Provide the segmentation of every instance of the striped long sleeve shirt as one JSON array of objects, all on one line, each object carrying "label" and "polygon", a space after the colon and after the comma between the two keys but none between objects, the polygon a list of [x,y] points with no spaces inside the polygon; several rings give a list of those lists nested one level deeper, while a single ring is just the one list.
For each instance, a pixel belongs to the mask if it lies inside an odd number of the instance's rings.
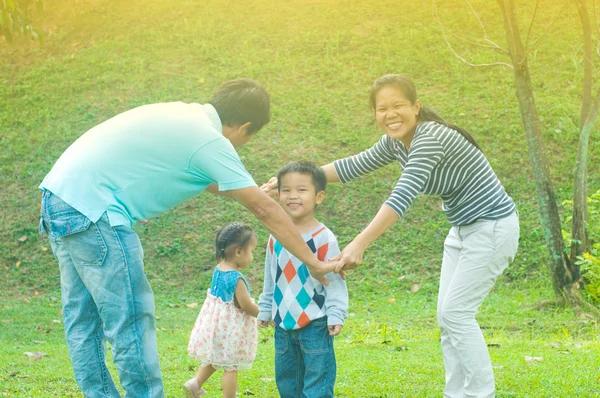
[{"label": "striped long sleeve shirt", "polygon": [[479,220],[495,220],[503,218],[514,212],[516,208],[514,203],[501,184],[483,153],[470,143],[457,131],[435,122],[424,122],[417,126],[409,151],[401,141],[393,139],[385,135],[371,148],[351,157],[335,161],[334,166],[339,179],[344,183],[380,168],[395,161],[399,162],[402,173],[390,196],[385,203],[401,217],[419,193],[441,196],[443,203],[442,208],[450,223],[455,226],[466,225]]}]

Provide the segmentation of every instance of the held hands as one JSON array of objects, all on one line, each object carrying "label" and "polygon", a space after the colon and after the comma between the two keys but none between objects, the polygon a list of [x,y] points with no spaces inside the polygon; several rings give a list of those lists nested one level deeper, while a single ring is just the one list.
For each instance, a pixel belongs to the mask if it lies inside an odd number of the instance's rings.
[{"label": "held hands", "polygon": [[312,277],[316,279],[325,286],[329,286],[329,282],[325,276],[327,274],[334,272],[339,273],[342,279],[346,280],[344,271],[340,267],[340,271],[336,271],[336,263],[331,260],[328,262],[323,262],[319,261],[319,268],[309,268],[309,271]]},{"label": "held hands", "polygon": [[270,325],[271,325],[275,324],[271,321],[258,320],[258,326],[261,328],[266,328]]},{"label": "held hands", "polygon": [[262,185],[261,185],[260,189],[272,198],[277,197],[278,193],[277,186],[277,179],[276,177],[272,177],[268,182]]},{"label": "held hands", "polygon": [[329,260],[333,263],[336,261],[334,271],[338,273],[343,273],[344,270],[349,270],[354,269],[361,265],[363,260],[363,256],[365,249],[354,241],[347,245],[339,255]]},{"label": "held hands", "polygon": [[336,336],[340,334],[343,327],[343,325],[329,325],[328,328],[330,337],[331,336]]}]

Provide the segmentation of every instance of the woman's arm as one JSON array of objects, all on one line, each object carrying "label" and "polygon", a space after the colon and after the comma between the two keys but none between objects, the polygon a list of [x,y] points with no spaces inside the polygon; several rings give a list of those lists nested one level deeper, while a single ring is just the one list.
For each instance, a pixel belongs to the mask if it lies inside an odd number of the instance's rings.
[{"label": "woman's arm", "polygon": [[238,280],[236,285],[235,298],[241,309],[253,317],[257,317],[259,313],[259,308],[257,304],[252,300],[250,296],[244,280],[240,277]]},{"label": "woman's arm", "polygon": [[334,162],[333,162],[326,165],[322,166],[321,167],[325,173],[327,180],[328,183],[338,182],[342,182],[341,181],[335,169]]},{"label": "woman's arm", "polygon": [[336,273],[343,269],[347,270],[356,268],[362,264],[363,256],[365,250],[388,229],[399,220],[398,214],[387,205],[383,205],[380,209],[377,214],[367,227],[349,244],[344,249],[338,256],[332,259],[332,261],[337,260]]},{"label": "woman's arm", "polygon": [[391,195],[368,226],[344,249],[340,255],[332,260],[339,260],[336,270],[357,268],[362,262],[363,254],[367,247],[377,239],[397,221],[401,218],[406,210],[412,203],[415,198],[423,189],[433,170],[441,161],[444,155],[443,148],[437,139],[428,135],[423,135],[417,140],[413,140],[407,164]]},{"label": "woman's arm", "polygon": [[[321,167],[325,173],[327,178],[327,182],[347,182],[380,168],[392,162],[396,161],[396,156],[389,137],[384,135],[370,148],[356,155],[341,159]],[[277,196],[277,177],[273,177],[268,181],[259,188],[272,197]],[[336,163],[338,168],[336,170]]]}]

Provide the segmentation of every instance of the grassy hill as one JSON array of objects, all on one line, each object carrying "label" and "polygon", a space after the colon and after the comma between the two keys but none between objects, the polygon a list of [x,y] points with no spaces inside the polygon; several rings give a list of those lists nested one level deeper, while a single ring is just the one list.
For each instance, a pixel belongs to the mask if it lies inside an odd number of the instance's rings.
[{"label": "grassy hill", "polygon": [[[24,40],[12,46],[0,41],[0,204],[0,391],[9,396],[76,396],[77,389],[70,370],[60,322],[60,292],[58,268],[47,241],[37,236],[39,193],[36,188],[61,153],[86,130],[116,114],[142,104],[171,101],[205,102],[224,80],[246,76],[262,82],[272,95],[272,121],[239,155],[258,183],[264,182],[289,160],[308,159],[322,164],[355,153],[372,145],[380,135],[368,106],[369,87],[376,78],[387,73],[406,73],[414,78],[422,101],[456,124],[467,127],[477,139],[510,195],[516,200],[521,216],[521,243],[518,257],[483,306],[480,317],[488,342],[500,345],[492,350],[500,396],[594,396],[597,386],[598,325],[593,321],[577,318],[568,310],[536,310],[536,303],[553,296],[545,265],[546,251],[540,226],[528,154],[513,85],[512,71],[500,66],[477,68],[465,66],[452,55],[432,17],[431,4],[405,1],[280,1],[143,1],[71,0],[47,5],[47,11],[37,22],[46,39],[43,46]],[[439,396],[443,383],[443,368],[435,317],[435,304],[442,245],[449,226],[440,209],[440,199],[420,197],[406,216],[367,252],[364,267],[347,275],[353,314],[338,341],[339,375],[336,393],[341,396]],[[239,205],[208,195],[202,195],[136,229],[144,243],[147,273],[156,294],[162,367],[168,396],[174,396],[194,365],[185,355],[185,343],[197,310],[184,305],[202,300],[214,265],[213,238],[217,227],[237,219],[255,225],[263,246],[269,234]],[[532,52],[530,64],[558,201],[571,199],[576,152],[583,67],[578,15],[574,6],[568,6]],[[331,185],[318,215],[338,236],[341,245],[347,244],[370,220],[389,193],[400,173],[394,164],[346,186]],[[272,336],[264,331],[255,368],[241,376],[241,388],[262,397],[275,395],[272,367]],[[483,30],[464,2],[452,0],[440,4],[440,17],[456,33],[473,40],[483,37]],[[495,2],[474,1],[481,13],[488,37],[506,48],[502,20]],[[505,55],[452,40],[459,52],[474,63],[508,62]],[[541,6],[531,32],[531,44],[541,36],[563,4]],[[600,142],[594,133],[589,167],[590,191],[600,188]],[[262,289],[261,255],[248,272],[255,297]],[[533,0],[518,5],[524,33],[534,9]],[[23,352],[42,351],[49,355],[36,362],[27,359]],[[529,363],[523,357],[544,354],[543,362]],[[408,291],[414,283],[421,287],[415,294]]]}]

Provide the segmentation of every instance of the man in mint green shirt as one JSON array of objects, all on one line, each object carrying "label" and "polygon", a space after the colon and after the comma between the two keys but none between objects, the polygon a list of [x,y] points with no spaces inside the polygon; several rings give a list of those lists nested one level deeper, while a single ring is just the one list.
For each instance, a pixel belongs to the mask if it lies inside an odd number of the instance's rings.
[{"label": "man in mint green shirt", "polygon": [[205,190],[234,199],[252,211],[260,222],[291,252],[308,266],[314,276],[320,279],[335,266],[321,263],[306,245],[281,207],[257,187],[235,150],[248,142],[270,119],[270,98],[261,84],[249,79],[238,79],[225,83],[207,104],[163,103],[142,106],[120,114],[87,131],[66,150],[40,185],[43,192],[40,230],[47,234],[60,266],[64,323],[67,342],[77,382],[86,396],[120,396],[105,364],[105,339],[110,342],[121,385],[129,396],[160,397],[164,395],[158,360],[154,319],[154,297],[143,270],[143,250],[138,236],[131,228],[137,221],[146,219],[168,210]]}]

